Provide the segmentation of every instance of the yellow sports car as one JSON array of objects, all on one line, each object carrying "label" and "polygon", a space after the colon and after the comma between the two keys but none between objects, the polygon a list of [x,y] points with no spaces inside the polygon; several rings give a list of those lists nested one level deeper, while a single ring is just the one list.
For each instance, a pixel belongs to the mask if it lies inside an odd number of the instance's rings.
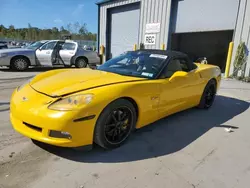
[{"label": "yellow sports car", "polygon": [[109,149],[117,147],[124,143],[128,138],[132,131],[147,125],[169,115],[195,106],[206,109],[212,106],[221,78],[221,70],[216,66],[191,62],[187,55],[180,52],[156,50],[139,50],[124,53],[119,56],[109,60],[95,70],[86,68],[84,69],[63,69],[50,71],[39,74],[25,84],[17,88],[12,95],[11,102],[10,118],[15,130],[32,139],[42,142],[58,146],[69,147],[75,147],[92,145],[94,142],[104,148]]}]

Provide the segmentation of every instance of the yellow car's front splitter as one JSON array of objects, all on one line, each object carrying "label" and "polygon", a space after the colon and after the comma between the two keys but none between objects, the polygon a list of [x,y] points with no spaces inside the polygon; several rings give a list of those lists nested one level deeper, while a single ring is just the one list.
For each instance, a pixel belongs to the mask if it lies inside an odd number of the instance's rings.
[{"label": "yellow car's front splitter", "polygon": [[[95,120],[90,120],[85,122],[81,122],[68,124],[62,128],[59,128],[63,126],[58,125],[58,126],[57,130],[56,128],[50,129],[42,125],[48,125],[48,123],[54,123],[56,122],[50,120],[42,122],[39,124],[32,123],[32,121],[25,121],[29,119],[26,118],[22,119],[17,119],[19,118],[15,117],[15,113],[11,113],[10,115],[10,119],[14,129],[25,136],[38,141],[57,146],[68,147],[77,147],[89,145],[92,145],[93,141],[93,136],[94,126]],[[54,126],[52,127],[57,127],[55,123]],[[73,126],[74,128],[70,128],[70,126]]]},{"label": "yellow car's front splitter", "polygon": [[80,113],[77,111],[64,111],[66,112],[50,110],[45,106],[38,107],[35,105],[39,105],[44,101],[48,100],[48,96],[36,93],[34,100],[31,96],[33,91],[29,89],[29,101],[21,101],[19,92],[14,93],[11,101],[10,110],[10,119],[13,126],[16,131],[32,139],[49,144],[58,146],[67,147],[79,147],[83,146],[92,145],[93,141],[94,129],[96,123],[97,117],[95,114],[89,114],[92,112]]}]

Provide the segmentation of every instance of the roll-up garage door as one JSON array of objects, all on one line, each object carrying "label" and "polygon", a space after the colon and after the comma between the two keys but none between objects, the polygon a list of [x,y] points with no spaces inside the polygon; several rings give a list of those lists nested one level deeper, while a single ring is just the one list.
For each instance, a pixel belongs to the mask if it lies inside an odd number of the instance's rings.
[{"label": "roll-up garage door", "polygon": [[133,45],[138,43],[139,27],[140,5],[139,3],[134,3],[132,4],[126,5],[114,8],[112,8],[109,12],[109,27],[108,25],[109,30],[107,42],[108,50],[107,58],[115,57],[116,56],[126,51],[131,50],[133,49]]},{"label": "roll-up garage door", "polygon": [[172,13],[173,17],[172,24],[173,22],[172,29],[172,33],[198,32],[205,31],[231,30],[234,29],[236,21],[238,6],[239,0],[173,0],[173,4]]}]

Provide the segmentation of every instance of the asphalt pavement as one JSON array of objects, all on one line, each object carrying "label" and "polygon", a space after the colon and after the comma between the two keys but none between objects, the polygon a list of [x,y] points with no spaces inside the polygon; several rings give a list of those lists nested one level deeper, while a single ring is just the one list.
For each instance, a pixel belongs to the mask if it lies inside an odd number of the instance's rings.
[{"label": "asphalt pavement", "polygon": [[106,151],[96,146],[92,150],[87,152],[55,147],[36,143],[14,131],[9,121],[9,102],[11,94],[15,87],[22,84],[27,78],[38,73],[36,70],[23,73],[14,73],[7,71],[0,71],[0,81],[0,188],[42,188],[46,187],[75,188],[164,188],[168,187],[173,188],[248,188],[250,181],[250,129],[249,122],[250,112],[249,108],[250,96],[250,84],[240,82],[232,80],[223,80],[218,95],[212,108],[208,110],[192,109],[167,117],[135,132],[124,146],[111,151]]}]

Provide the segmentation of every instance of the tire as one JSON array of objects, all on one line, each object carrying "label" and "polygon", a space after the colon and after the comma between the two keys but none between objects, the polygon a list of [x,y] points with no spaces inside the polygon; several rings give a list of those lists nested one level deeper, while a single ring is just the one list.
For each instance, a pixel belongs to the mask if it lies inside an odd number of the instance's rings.
[{"label": "tire", "polygon": [[132,103],[127,100],[123,99],[119,99],[109,104],[103,111],[99,117],[96,124],[94,135],[94,142],[105,149],[113,149],[119,147],[125,143],[134,129],[136,124],[137,117],[135,108]]},{"label": "tire", "polygon": [[213,105],[215,97],[216,97],[216,81],[212,79],[212,80],[209,81],[206,86],[203,92],[200,102],[198,106],[198,108],[203,109],[208,109]]},{"label": "tire", "polygon": [[86,68],[87,66],[87,60],[84,58],[78,58],[75,63],[75,67],[78,68]]},{"label": "tire", "polygon": [[27,59],[22,57],[18,57],[14,59],[13,59],[11,63],[11,67],[10,65],[11,69],[13,69],[19,71],[23,71],[28,69],[29,65],[29,63]]}]

